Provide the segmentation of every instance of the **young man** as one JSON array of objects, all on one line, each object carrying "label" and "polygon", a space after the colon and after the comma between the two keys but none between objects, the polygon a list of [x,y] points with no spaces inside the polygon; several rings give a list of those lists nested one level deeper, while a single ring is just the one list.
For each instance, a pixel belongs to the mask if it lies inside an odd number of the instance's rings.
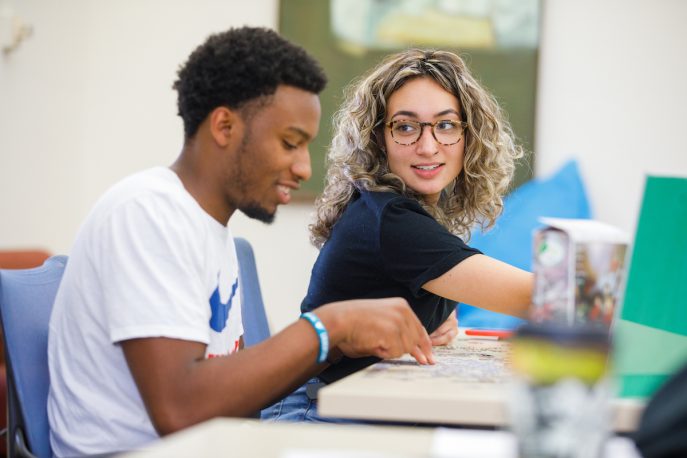
[{"label": "young man", "polygon": [[433,363],[429,336],[403,299],[347,301],[326,305],[262,343],[237,353],[242,333],[236,255],[227,223],[237,208],[249,216],[270,223],[279,204],[288,204],[291,191],[311,175],[308,144],[317,133],[320,115],[318,94],[327,82],[318,64],[302,50],[267,29],[242,28],[215,35],[194,51],[177,76],[178,108],[184,123],[185,143],[172,168],[156,168],[133,175],[114,186],[100,199],[80,230],[60,287],[50,323],[49,354],[51,385],[48,406],[53,451],[57,456],[105,453],[139,447],[161,436],[216,416],[247,416],[279,398],[325,368],[329,347],[351,356],[373,355],[391,358],[409,352],[421,363]]}]

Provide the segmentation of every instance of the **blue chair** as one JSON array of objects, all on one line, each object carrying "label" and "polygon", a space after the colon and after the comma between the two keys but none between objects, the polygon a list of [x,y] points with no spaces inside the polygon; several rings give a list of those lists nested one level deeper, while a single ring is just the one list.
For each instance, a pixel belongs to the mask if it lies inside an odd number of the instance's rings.
[{"label": "blue chair", "polygon": [[47,413],[47,403],[49,384],[47,345],[49,320],[55,296],[67,262],[67,256],[55,256],[45,261],[43,265],[37,268],[20,270],[0,270],[0,320],[5,339],[8,388],[8,445],[9,457],[25,456],[52,457],[52,452],[49,439],[49,427]]},{"label": "blue chair", "polygon": [[244,345],[247,347],[254,345],[270,337],[270,331],[263,303],[253,250],[249,242],[243,238],[235,238],[235,243],[238,260],[240,268],[240,282],[242,294],[241,300],[242,306],[242,319],[244,330]]}]

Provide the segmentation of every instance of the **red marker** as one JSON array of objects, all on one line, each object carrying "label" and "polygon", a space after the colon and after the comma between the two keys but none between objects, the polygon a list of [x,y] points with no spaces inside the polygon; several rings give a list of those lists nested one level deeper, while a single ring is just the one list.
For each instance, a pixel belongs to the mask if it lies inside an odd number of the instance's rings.
[{"label": "red marker", "polygon": [[469,336],[495,337],[503,339],[509,338],[513,335],[513,331],[505,330],[498,330],[476,329],[466,329],[465,334]]}]

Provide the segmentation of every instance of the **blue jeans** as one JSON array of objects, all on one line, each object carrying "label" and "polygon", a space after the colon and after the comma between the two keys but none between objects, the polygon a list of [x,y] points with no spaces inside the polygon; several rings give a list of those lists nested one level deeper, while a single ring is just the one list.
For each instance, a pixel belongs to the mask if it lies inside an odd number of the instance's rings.
[{"label": "blue jeans", "polygon": [[317,400],[309,398],[306,392],[308,385],[320,384],[321,380],[315,376],[309,380],[295,391],[280,401],[262,410],[261,415],[261,419],[265,421],[306,422],[335,423],[346,423],[351,424],[367,422],[338,418],[319,416],[317,412]]}]

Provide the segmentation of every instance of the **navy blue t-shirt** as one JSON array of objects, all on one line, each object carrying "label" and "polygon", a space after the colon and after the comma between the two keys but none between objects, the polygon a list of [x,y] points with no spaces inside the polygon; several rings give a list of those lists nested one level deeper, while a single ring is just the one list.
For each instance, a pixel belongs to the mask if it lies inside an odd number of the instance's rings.
[{"label": "navy blue t-shirt", "polygon": [[[417,201],[392,192],[370,192],[362,191],[348,206],[333,228],[330,237],[323,246],[312,271],[307,295],[301,305],[301,312],[310,311],[326,303],[350,299],[400,297],[405,298],[429,333],[438,328],[455,308],[456,303],[422,289],[422,285],[440,276],[465,259],[481,252],[468,246],[458,237],[452,234],[423,209]],[[330,383],[372,364],[380,359],[370,357],[353,359],[346,357],[320,374],[321,380]]]}]

